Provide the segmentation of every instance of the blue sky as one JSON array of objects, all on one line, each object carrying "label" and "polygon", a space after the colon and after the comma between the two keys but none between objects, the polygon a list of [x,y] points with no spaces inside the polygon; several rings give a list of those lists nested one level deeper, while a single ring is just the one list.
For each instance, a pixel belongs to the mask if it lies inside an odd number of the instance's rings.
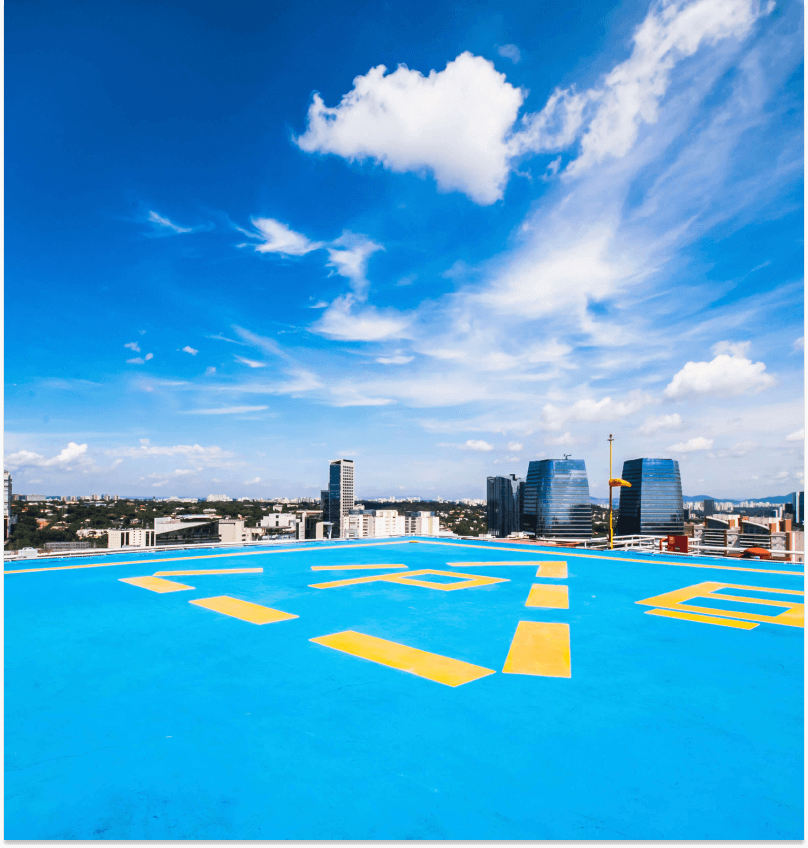
[{"label": "blue sky", "polygon": [[607,495],[609,432],[615,433],[615,464],[639,456],[672,456],[680,461],[685,492],[737,497],[782,494],[803,486],[803,412],[802,3],[713,0],[661,4],[388,3],[301,4],[171,2],[33,2],[6,5],[5,457],[18,492],[260,496],[316,494],[325,483],[327,461],[344,455],[356,459],[358,495],[483,496],[486,475],[526,472],[528,460],[569,454],[586,459],[593,495]]}]

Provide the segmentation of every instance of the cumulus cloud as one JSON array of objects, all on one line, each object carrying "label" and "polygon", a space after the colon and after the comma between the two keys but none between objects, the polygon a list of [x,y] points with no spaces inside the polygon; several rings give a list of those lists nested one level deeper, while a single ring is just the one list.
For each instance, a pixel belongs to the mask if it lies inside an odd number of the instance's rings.
[{"label": "cumulus cloud", "polygon": [[145,360],[143,358],[139,357],[135,357],[135,358],[128,359],[126,360],[127,364],[144,364]]},{"label": "cumulus cloud", "polygon": [[521,52],[516,44],[506,44],[500,46],[497,51],[499,55],[510,60],[515,64],[518,64],[521,60]]},{"label": "cumulus cloud", "polygon": [[648,417],[640,427],[638,433],[645,435],[651,435],[662,430],[675,429],[679,428],[683,422],[678,412],[673,414]]},{"label": "cumulus cloud", "polygon": [[510,451],[518,452],[522,450],[524,446],[523,443],[513,442],[509,442],[507,446]]},{"label": "cumulus cloud", "polygon": [[697,451],[708,450],[713,446],[714,440],[703,437],[695,437],[683,442],[677,443],[668,447],[667,450],[676,453],[685,453]]},{"label": "cumulus cloud", "polygon": [[242,230],[247,235],[252,238],[260,239],[261,243],[254,246],[254,250],[259,253],[275,253],[287,256],[301,256],[323,247],[322,243],[310,241],[305,235],[294,231],[284,224],[272,218],[253,218],[252,223],[258,234]]},{"label": "cumulus cloud", "polygon": [[124,347],[129,349],[137,353],[141,352],[141,348],[137,342],[124,343]]},{"label": "cumulus cloud", "polygon": [[315,94],[308,111],[307,130],[296,140],[301,149],[308,152],[332,153],[350,160],[372,160],[395,172],[431,172],[441,191],[462,191],[477,203],[488,205],[501,198],[509,170],[509,154],[505,139],[516,118],[524,96],[521,90],[509,84],[490,62],[465,51],[440,71],[431,70],[428,77],[401,64],[390,74],[382,64],[355,78],[352,91],[344,95],[337,107],[327,107],[319,94]]},{"label": "cumulus cloud", "polygon": [[746,357],[751,347],[751,342],[747,341],[740,342],[720,341],[712,346],[711,351],[714,356],[722,354],[727,354],[733,356]]},{"label": "cumulus cloud", "polygon": [[805,432],[803,427],[798,430],[793,432],[786,436],[786,441],[792,441],[803,442],[805,439]]},{"label": "cumulus cloud", "polygon": [[490,451],[494,449],[493,445],[483,440],[478,440],[470,439],[461,444],[445,443],[439,443],[439,446],[456,448],[462,450],[468,450],[486,452]]},{"label": "cumulus cloud", "polygon": [[153,358],[154,354],[150,352],[145,355],[144,360],[147,361],[151,360]]},{"label": "cumulus cloud", "polygon": [[211,376],[216,374],[216,367],[214,366],[208,366],[205,371],[205,376]]},{"label": "cumulus cloud", "polygon": [[250,480],[244,481],[244,485],[249,485],[256,484],[261,482],[261,478],[257,476],[254,479]]},{"label": "cumulus cloud", "polygon": [[544,406],[542,412],[542,425],[547,429],[553,430],[560,429],[568,421],[608,421],[612,419],[625,417],[632,414],[653,400],[650,395],[637,391],[632,391],[625,400],[614,401],[611,397],[605,397],[599,401],[589,398],[582,399],[568,407],[563,408],[550,404]]},{"label": "cumulus cloud", "polygon": [[67,470],[77,466],[93,464],[87,455],[88,446],[86,443],[80,445],[72,441],[54,457],[49,458],[28,450],[20,450],[5,457],[5,466],[12,470],[25,467],[52,467]]},{"label": "cumulus cloud", "polygon": [[193,348],[189,346],[182,347],[182,351],[187,353],[193,356],[197,355],[198,351],[198,350]]},{"label": "cumulus cloud", "polygon": [[388,339],[405,338],[408,334],[409,319],[394,309],[381,310],[369,305],[355,310],[356,297],[352,294],[347,294],[337,298],[310,328],[314,332],[336,340],[351,341],[379,341]]},{"label": "cumulus cloud", "polygon": [[775,378],[766,372],[766,365],[762,362],[754,363],[743,355],[721,353],[709,362],[696,362],[690,361],[676,374],[664,391],[664,397],[674,400],[697,395],[731,396],[749,392],[756,393],[775,385]]},{"label": "cumulus cloud", "polygon": [[[441,191],[461,191],[479,204],[488,205],[501,198],[515,157],[564,150],[579,141],[579,151],[566,168],[567,174],[578,174],[605,160],[623,157],[633,148],[643,125],[655,124],[675,67],[703,47],[728,39],[739,40],[747,36],[761,12],[758,0],[672,0],[654,5],[634,34],[631,56],[617,65],[595,86],[579,93],[574,87],[555,90],[541,111],[525,115],[516,123],[526,93],[512,85],[485,59],[465,51],[440,71],[431,70],[428,76],[402,65],[390,74],[382,64],[355,78],[353,87],[335,107],[327,107],[319,94],[315,94],[308,111],[306,130],[296,141],[307,152],[332,153],[357,162],[370,159],[395,172],[432,172]],[[498,53],[516,63],[522,57],[517,46],[511,44],[500,47]]]},{"label": "cumulus cloud", "polygon": [[547,438],[547,443],[557,446],[573,446],[577,441],[570,432],[566,432],[558,437]]}]

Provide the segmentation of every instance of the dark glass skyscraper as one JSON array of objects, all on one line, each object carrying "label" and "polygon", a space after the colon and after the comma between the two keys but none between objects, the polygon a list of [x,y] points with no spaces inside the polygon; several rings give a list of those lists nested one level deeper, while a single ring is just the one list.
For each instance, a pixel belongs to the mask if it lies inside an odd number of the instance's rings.
[{"label": "dark glass skyscraper", "polygon": [[521,521],[522,504],[524,493],[524,481],[512,474],[508,477],[498,476],[487,478],[487,516],[488,532],[501,538],[521,529]]},{"label": "dark glass skyscraper", "polygon": [[642,458],[625,461],[623,465],[622,477],[631,484],[631,488],[621,488],[617,529],[617,535],[655,535],[674,534],[681,535],[685,532],[681,482],[678,462],[670,459]]},{"label": "dark glass skyscraper", "polygon": [[522,529],[533,532],[539,537],[587,538],[592,536],[592,510],[586,469],[584,460],[564,459],[530,461],[525,487],[524,502],[522,513]]}]

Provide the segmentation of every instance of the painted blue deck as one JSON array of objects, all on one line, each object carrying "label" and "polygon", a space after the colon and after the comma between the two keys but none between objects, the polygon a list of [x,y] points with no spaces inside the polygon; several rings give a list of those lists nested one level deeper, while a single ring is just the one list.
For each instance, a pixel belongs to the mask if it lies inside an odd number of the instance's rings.
[{"label": "painted blue deck", "polygon": [[[803,838],[803,629],[767,623],[749,631],[650,615],[637,601],[708,580],[802,591],[801,575],[716,570],[715,564],[778,569],[765,563],[710,559],[692,569],[700,561],[615,553],[587,559],[565,551],[569,578],[539,581],[534,567],[461,566],[456,571],[508,578],[508,582],[449,592],[385,582],[315,590],[309,584],[376,573],[310,570],[313,565],[397,563],[446,571],[450,562],[557,559],[559,553],[496,544],[403,544],[377,546],[333,543],[173,563],[177,552],[97,558],[135,564],[5,575],[5,839],[701,839],[763,840]],[[496,670],[496,674],[453,688],[312,643],[311,637],[354,630]],[[501,673],[518,621],[569,622],[572,677],[567,679]],[[228,595],[299,615],[296,619],[258,626],[189,604],[191,599]],[[263,567],[264,573],[176,578],[195,590],[160,595],[119,581],[161,570]],[[538,581],[569,585],[569,610],[525,608],[528,591]],[[21,562],[11,568],[89,564],[87,559]]]}]

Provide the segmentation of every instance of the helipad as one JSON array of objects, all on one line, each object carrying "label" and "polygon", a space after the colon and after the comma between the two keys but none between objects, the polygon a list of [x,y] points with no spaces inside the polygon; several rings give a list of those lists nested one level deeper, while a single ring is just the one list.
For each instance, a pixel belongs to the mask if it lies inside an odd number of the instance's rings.
[{"label": "helipad", "polygon": [[285,547],[152,553],[15,563],[5,577],[5,839],[143,839],[768,840],[803,838],[803,578],[801,564],[562,550],[487,543],[399,539],[381,543],[291,544]]}]

